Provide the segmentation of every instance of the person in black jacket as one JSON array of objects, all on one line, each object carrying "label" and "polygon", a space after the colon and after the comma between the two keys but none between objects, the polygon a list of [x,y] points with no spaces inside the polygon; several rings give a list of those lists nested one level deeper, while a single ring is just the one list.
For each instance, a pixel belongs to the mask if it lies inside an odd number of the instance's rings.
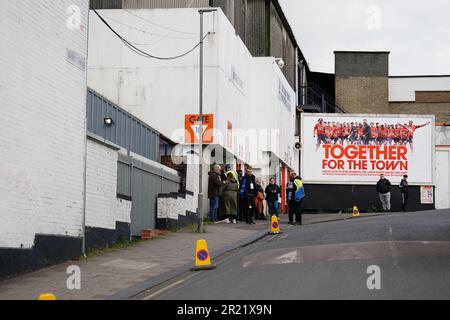
[{"label": "person in black jacket", "polygon": [[242,180],[239,192],[240,198],[240,205],[242,209],[247,224],[256,224],[253,220],[256,210],[256,202],[255,202],[257,195],[257,191],[256,178],[253,174],[253,170],[251,167],[247,167],[246,170],[245,175]]},{"label": "person in black jacket", "polygon": [[409,176],[405,175],[404,176],[400,183],[400,187],[402,198],[402,209],[405,213],[406,211],[407,203],[409,195],[409,191],[408,190],[409,184],[407,180]]},{"label": "person in black jacket", "polygon": [[222,170],[220,166],[216,165],[213,170],[209,173],[208,186],[208,197],[210,201],[210,213],[209,217],[210,221],[214,222],[218,222],[219,199],[220,199],[221,187],[224,186],[220,176]]},{"label": "person in black jacket", "polygon": [[379,197],[383,207],[384,212],[390,212],[391,210],[391,192],[392,186],[390,181],[382,174],[380,177],[380,179],[377,184],[376,188],[378,193],[379,193]]},{"label": "person in black jacket", "polygon": [[269,208],[269,212],[271,216],[275,215],[279,218],[279,208],[278,210],[279,197],[281,194],[281,188],[276,184],[276,180],[275,178],[271,178],[269,184],[265,189],[266,199]]}]

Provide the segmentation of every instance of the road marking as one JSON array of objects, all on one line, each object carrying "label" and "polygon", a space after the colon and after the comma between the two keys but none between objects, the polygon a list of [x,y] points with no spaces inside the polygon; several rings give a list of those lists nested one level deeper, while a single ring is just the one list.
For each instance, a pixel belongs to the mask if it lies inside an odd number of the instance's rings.
[{"label": "road marking", "polygon": [[296,250],[283,255],[276,258],[272,261],[272,264],[277,264],[275,265],[284,264],[300,263],[300,261],[298,257],[298,251]]},{"label": "road marking", "polygon": [[285,236],[281,237],[282,240],[287,239],[289,235],[283,235]]},{"label": "road marking", "polygon": [[197,274],[194,274],[190,276],[178,281],[159,290],[144,298],[141,300],[150,300],[155,297],[171,289],[176,287],[185,282],[189,279],[195,276]]},{"label": "road marking", "polygon": [[392,255],[393,262],[394,266],[397,266],[398,264],[398,258],[399,256],[397,248],[394,240],[393,233],[393,229],[391,225],[388,226],[389,232],[389,245]]}]

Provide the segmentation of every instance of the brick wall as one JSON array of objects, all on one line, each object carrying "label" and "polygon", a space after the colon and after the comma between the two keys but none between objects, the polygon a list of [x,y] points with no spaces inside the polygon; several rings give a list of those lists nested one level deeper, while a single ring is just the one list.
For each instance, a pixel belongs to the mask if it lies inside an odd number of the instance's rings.
[{"label": "brick wall", "polygon": [[388,101],[389,93],[389,82],[388,77],[362,77],[358,76],[344,77],[340,77],[336,76],[336,102],[341,106],[349,113],[375,113],[382,114],[389,113],[389,105]]},{"label": "brick wall", "polygon": [[446,103],[450,104],[450,91],[416,91],[416,102],[425,103]]},{"label": "brick wall", "polygon": [[[84,64],[87,54],[88,0],[42,0],[38,1],[17,0],[13,1],[0,1],[0,36],[2,40],[0,59],[0,99],[1,103],[0,124],[0,218],[0,248],[32,248],[36,234],[76,237],[81,235],[83,204],[83,185],[85,134],[86,85],[86,72]],[[79,9],[79,20],[77,12],[66,13],[73,4]]]},{"label": "brick wall", "polygon": [[450,122],[450,103],[426,103],[404,102],[391,102],[389,105],[389,113],[396,114],[432,114],[436,115],[436,122],[439,123],[446,122]]},{"label": "brick wall", "polygon": [[116,222],[120,222],[131,223],[131,202],[120,199],[117,199],[117,182],[118,150],[107,146],[89,138],[87,153],[87,186],[86,209],[86,225],[90,227],[100,228],[112,230],[116,230]]}]

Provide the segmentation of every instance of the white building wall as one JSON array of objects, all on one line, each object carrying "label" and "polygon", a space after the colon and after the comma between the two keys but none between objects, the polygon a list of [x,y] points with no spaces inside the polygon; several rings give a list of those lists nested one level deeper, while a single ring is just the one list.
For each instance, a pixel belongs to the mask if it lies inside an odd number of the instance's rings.
[{"label": "white building wall", "polygon": [[259,131],[259,137],[256,143],[261,147],[261,151],[270,151],[289,166],[294,169],[294,156],[296,107],[295,102],[295,92],[286,80],[274,59],[270,57],[264,58],[254,58],[252,63],[251,74],[251,108],[250,127]]},{"label": "white building wall", "polygon": [[450,208],[450,127],[446,126],[437,126],[436,129],[436,187],[436,209],[445,209]]},{"label": "white building wall", "polygon": [[450,91],[450,76],[446,77],[409,77],[389,78],[389,102],[415,102],[415,91]]},{"label": "white building wall", "polygon": [[91,227],[100,228],[112,230],[116,229],[116,222],[120,222],[131,223],[131,202],[116,198],[117,197],[118,152],[119,151],[92,139],[88,139],[87,152],[87,182],[86,213],[86,226]]},{"label": "white building wall", "polygon": [[[262,79],[251,74],[259,69],[253,66],[254,60],[242,40],[237,36],[231,24],[220,9],[217,13],[205,14],[205,32],[212,32],[205,40],[204,114],[214,114],[215,142],[245,162],[252,162],[244,141],[234,138],[232,146],[227,145],[227,133],[228,123],[232,124],[233,132],[257,128],[276,127],[279,131],[279,137],[268,151],[274,151],[281,159],[293,162],[293,152],[294,122],[290,117],[295,115],[295,94],[272,59],[262,60],[261,65],[268,66]],[[169,61],[162,61],[138,56],[123,45],[99,19],[95,14],[91,12],[90,47],[88,85],[96,91],[124,108],[177,143],[184,143],[184,123],[186,114],[199,114],[199,55],[198,50],[180,59]],[[157,56],[172,56],[186,51],[198,43],[199,15],[197,9],[159,9],[157,10],[99,10],[100,14],[122,35],[130,41],[142,44],[137,46]],[[150,21],[162,25],[169,25],[174,29],[193,33],[191,35],[167,32],[168,37],[182,37],[182,39],[160,38],[150,35],[158,30],[146,21]],[[282,110],[278,96],[279,80],[289,92],[292,115]],[[258,108],[266,108],[271,111],[258,113],[252,106],[251,94],[259,94],[267,89],[268,97]],[[153,44],[141,45],[151,42],[151,39],[159,41]],[[253,159],[258,159],[258,155],[253,155]]]},{"label": "white building wall", "polygon": [[38,1],[17,0],[13,1],[0,1],[0,37],[2,41],[0,53],[0,99],[1,103],[0,122],[0,218],[0,247],[13,248],[29,248],[33,246],[36,234],[57,235],[77,237],[81,236],[83,205],[83,183],[85,139],[86,79],[85,62],[87,51],[88,0],[44,0]]},{"label": "white building wall", "polygon": [[[199,88],[199,57],[198,50],[180,59],[168,61],[163,61],[141,57],[130,50],[91,12],[90,19],[90,37],[88,86],[139,118],[166,136],[173,137],[174,133],[181,130],[180,138],[175,142],[184,142],[184,126],[185,114],[198,114]],[[193,9],[156,9],[154,10],[131,10],[132,14],[124,10],[99,10],[100,14],[125,38],[135,43],[146,44],[137,46],[155,55],[164,57],[177,55],[187,51],[199,42],[199,13]],[[217,103],[217,35],[210,35],[205,41],[205,84],[204,89],[205,113],[215,113]],[[194,33],[189,35],[164,31],[148,23],[144,19],[163,25],[170,25],[172,29]],[[214,31],[214,16],[219,14],[205,14],[205,32]],[[168,38],[153,36],[152,32],[159,34],[168,34]],[[143,33],[138,30],[145,30],[150,33]]]}]

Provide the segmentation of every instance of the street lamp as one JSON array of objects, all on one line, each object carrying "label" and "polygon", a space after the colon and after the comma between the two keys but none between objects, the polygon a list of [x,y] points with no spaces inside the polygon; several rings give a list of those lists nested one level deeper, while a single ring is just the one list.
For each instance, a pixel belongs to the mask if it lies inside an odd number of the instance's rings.
[{"label": "street lamp", "polygon": [[198,11],[200,15],[200,61],[199,68],[200,72],[199,101],[199,120],[200,124],[199,131],[199,184],[198,207],[199,214],[198,233],[204,233],[204,214],[203,201],[204,197],[203,190],[203,129],[203,74],[204,52],[204,13],[209,13],[218,11],[217,9],[212,8],[208,9],[201,9]]}]

